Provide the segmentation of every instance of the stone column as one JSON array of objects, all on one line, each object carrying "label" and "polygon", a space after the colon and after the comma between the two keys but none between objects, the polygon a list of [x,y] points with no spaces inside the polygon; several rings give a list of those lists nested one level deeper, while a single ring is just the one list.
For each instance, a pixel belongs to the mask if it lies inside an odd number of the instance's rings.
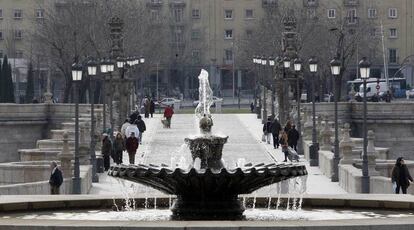
[{"label": "stone column", "polygon": [[304,110],[305,123],[304,124],[304,133],[303,138],[304,140],[311,139],[312,135],[312,127],[311,112],[307,109],[308,110]]},{"label": "stone column", "polygon": [[377,176],[381,174],[375,169],[376,167],[376,152],[374,144],[375,136],[374,132],[371,130],[369,130],[367,136],[368,141],[367,148],[368,166],[369,175],[372,176]]},{"label": "stone column", "polygon": [[79,150],[79,160],[81,165],[87,165],[91,162],[89,160],[90,150],[90,146],[86,139],[87,134],[86,129],[88,129],[86,123],[80,123],[80,127]]},{"label": "stone column", "polygon": [[339,144],[340,152],[339,150],[340,154],[341,161],[340,159],[340,164],[353,164],[354,162],[353,156],[352,152],[353,144],[350,138],[350,127],[349,123],[345,123],[343,131],[344,134]]},{"label": "stone column", "polygon": [[63,134],[63,146],[62,150],[58,155],[58,159],[60,160],[61,164],[61,168],[63,175],[64,178],[72,178],[73,174],[72,160],[73,160],[74,156],[70,151],[69,149],[69,145],[68,140],[69,142],[68,132],[65,130]]},{"label": "stone column", "polygon": [[96,151],[100,151],[102,146],[102,141],[101,143],[100,137],[103,132],[102,122],[103,122],[101,113],[97,113],[96,116],[96,125],[97,123],[95,135],[96,141],[95,149]]},{"label": "stone column", "polygon": [[333,134],[333,133],[329,125],[329,123],[328,116],[325,116],[324,126],[320,133],[321,139],[321,150],[327,151],[331,151],[332,149],[331,138]]},{"label": "stone column", "polygon": [[323,116],[327,116],[328,115],[323,115],[319,114],[318,116],[317,114],[317,131],[318,137],[317,135],[318,143],[322,142],[321,141],[322,135],[322,131],[324,127],[323,126]]}]

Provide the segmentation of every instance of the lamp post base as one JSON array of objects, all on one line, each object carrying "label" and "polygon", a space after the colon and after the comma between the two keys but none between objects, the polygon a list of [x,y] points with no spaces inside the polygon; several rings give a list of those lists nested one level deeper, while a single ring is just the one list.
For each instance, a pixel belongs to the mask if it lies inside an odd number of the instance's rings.
[{"label": "lamp post base", "polygon": [[262,124],[265,124],[267,121],[267,111],[263,109],[262,108],[261,114]]},{"label": "lamp post base", "polygon": [[73,177],[72,180],[73,185],[73,189],[72,193],[75,194],[81,194],[81,179],[77,177]]},{"label": "lamp post base", "polygon": [[366,194],[370,193],[370,177],[368,176],[362,176],[361,179],[361,193],[365,193]]},{"label": "lamp post base", "polygon": [[97,174],[93,174],[95,175],[92,175],[92,182],[94,183],[98,183],[99,181],[99,176]]},{"label": "lamp post base", "polygon": [[319,148],[319,144],[317,143],[311,143],[313,144],[309,147],[309,151],[310,155],[309,158],[310,158],[309,162],[311,167],[319,166],[319,156],[318,152]]},{"label": "lamp post base", "polygon": [[331,182],[338,182],[339,180],[339,164],[340,158],[335,156],[334,155],[333,161],[334,171],[331,178]]}]

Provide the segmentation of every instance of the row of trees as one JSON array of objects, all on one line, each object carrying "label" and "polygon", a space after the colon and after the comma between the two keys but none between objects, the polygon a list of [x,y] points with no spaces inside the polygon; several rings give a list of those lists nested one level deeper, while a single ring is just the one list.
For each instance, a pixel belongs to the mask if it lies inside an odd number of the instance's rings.
[{"label": "row of trees", "polygon": [[14,87],[12,79],[12,69],[7,57],[6,55],[3,59],[3,62],[0,67],[0,103],[13,103],[15,102],[14,91]]}]

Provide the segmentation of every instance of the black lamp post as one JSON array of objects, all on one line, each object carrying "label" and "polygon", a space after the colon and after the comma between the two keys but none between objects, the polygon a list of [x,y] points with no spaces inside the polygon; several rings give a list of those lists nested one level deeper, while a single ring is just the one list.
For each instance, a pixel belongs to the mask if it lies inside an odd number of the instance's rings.
[{"label": "black lamp post", "polygon": [[341,66],[341,62],[336,58],[330,62],[331,68],[331,72],[334,78],[334,117],[335,133],[334,148],[333,169],[333,174],[331,178],[332,183],[333,182],[338,182],[339,180],[339,163],[340,159],[339,152],[338,124],[338,99],[339,95],[337,95],[338,89],[336,88],[337,86],[336,82],[339,80],[337,79],[340,75]]},{"label": "black lamp post", "polygon": [[104,60],[103,58],[100,63],[100,72],[102,73],[103,81],[102,88],[103,86],[103,132],[106,132],[106,127],[107,129],[106,122],[106,105],[107,101],[106,96],[106,81],[105,76],[107,72],[108,74],[108,69],[105,58]]},{"label": "black lamp post", "polygon": [[96,154],[95,150],[96,144],[95,132],[96,127],[96,123],[94,111],[95,87],[95,83],[94,78],[97,74],[97,64],[95,61],[91,60],[87,63],[87,67],[90,83],[90,88],[91,114],[91,135],[90,152],[92,168],[92,182],[99,182],[99,178],[96,173],[97,172],[96,163]]},{"label": "black lamp post", "polygon": [[254,106],[254,111],[257,115],[257,118],[260,119],[260,111],[256,108],[258,108],[257,103],[257,77],[258,73],[257,68],[258,58],[257,56],[253,56],[252,63],[253,61],[253,65],[256,71],[255,70],[254,79],[255,84],[254,87],[254,93],[253,91],[254,97],[254,102],[253,100]]},{"label": "black lamp post", "polygon": [[288,73],[289,75],[289,70],[291,66],[291,61],[289,57],[287,56],[286,56],[282,59],[283,65],[283,71],[284,75],[283,84],[283,94],[284,92],[283,101],[283,107],[284,121],[285,123],[288,121],[289,115],[289,85],[288,83],[289,79]]},{"label": "black lamp post", "polygon": [[256,61],[257,66],[258,70],[259,79],[258,92],[259,106],[257,110],[257,118],[260,119],[262,118],[261,109],[262,111],[262,100],[260,86],[260,82],[262,77],[260,73],[260,66],[262,62],[261,57],[259,56],[257,56]]},{"label": "black lamp post", "polygon": [[316,118],[315,97],[315,78],[317,71],[318,63],[315,57],[312,57],[309,61],[309,67],[312,77],[311,81],[312,89],[312,114],[313,118],[312,135],[312,144],[310,148],[310,166],[318,166],[319,164],[319,156],[318,152],[319,148],[319,144],[317,143],[316,122]]},{"label": "black lamp post", "polygon": [[112,77],[112,73],[114,70],[114,63],[111,59],[107,59],[106,63],[107,67],[107,73],[111,74],[109,79],[111,88],[110,91],[110,124],[111,128],[109,136],[110,136],[111,140],[113,140],[114,124],[113,109],[113,98],[114,92],[113,94],[114,88]]},{"label": "black lamp post", "polygon": [[[300,108],[301,100],[300,80],[300,73],[302,70],[302,65],[303,63],[301,59],[300,58],[296,58],[293,63],[294,63],[294,69],[296,73],[296,78],[297,96],[296,101],[297,99],[297,129],[299,134],[301,135],[302,131],[301,130],[301,106]],[[303,155],[303,152],[302,141],[299,141],[298,144],[297,149],[297,153],[301,155]]]},{"label": "black lamp post", "polygon": [[362,164],[363,162],[362,173],[362,187],[361,189],[362,193],[369,193],[370,191],[370,181],[368,167],[367,146],[367,109],[366,88],[366,80],[369,79],[370,75],[370,69],[371,63],[364,57],[359,63],[360,75],[363,81],[363,136],[363,156],[362,154],[363,159]]},{"label": "black lamp post", "polygon": [[267,101],[266,90],[267,92],[266,85],[266,77],[267,79],[266,73],[267,57],[266,59],[263,55],[261,59],[261,64],[263,67],[262,81],[263,91],[263,108],[262,119],[262,123],[265,124],[267,120]]},{"label": "black lamp post", "polygon": [[[275,91],[273,82],[271,84],[271,114],[273,119],[275,116],[275,108],[274,104],[275,96]],[[274,71],[275,61],[274,57],[270,56],[269,59],[269,65],[271,69],[271,76],[270,78],[272,82],[274,77]]]},{"label": "black lamp post", "polygon": [[75,108],[75,153],[74,172],[74,176],[72,180],[73,184],[73,194],[81,194],[80,168],[79,155],[79,94],[78,90],[77,85],[82,79],[82,72],[83,68],[81,64],[76,63],[72,65],[72,78],[74,85]]}]

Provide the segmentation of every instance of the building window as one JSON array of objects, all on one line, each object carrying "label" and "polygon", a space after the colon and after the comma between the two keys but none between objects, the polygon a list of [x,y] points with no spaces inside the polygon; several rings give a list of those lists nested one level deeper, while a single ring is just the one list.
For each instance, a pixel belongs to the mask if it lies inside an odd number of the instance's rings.
[{"label": "building window", "polygon": [[316,0],[307,0],[307,6],[314,6],[318,3],[317,2]]},{"label": "building window", "polygon": [[397,49],[389,49],[389,63],[397,63]]},{"label": "building window", "polygon": [[369,8],[368,11],[368,18],[377,18],[377,10],[374,8]]},{"label": "building window", "polygon": [[191,53],[193,61],[196,63],[199,63],[200,61],[200,51],[198,50],[192,50],[192,53]]},{"label": "building window", "polygon": [[335,18],[336,18],[336,10],[334,9],[328,9],[328,18],[332,19]]},{"label": "building window", "polygon": [[174,31],[174,33],[173,42],[178,43],[182,43],[183,41],[183,35],[182,30],[178,29]]},{"label": "building window", "polygon": [[356,24],[357,22],[357,15],[356,11],[357,13],[356,9],[350,9],[349,11],[348,9],[347,16],[347,20],[348,24]]},{"label": "building window", "polygon": [[21,50],[16,50],[15,53],[15,58],[23,58],[23,51]]},{"label": "building window", "polygon": [[246,9],[245,12],[245,18],[248,19],[253,19],[254,17],[253,10],[251,9]]},{"label": "building window", "polygon": [[192,18],[195,19],[199,19],[200,17],[200,10],[198,9],[192,9]]},{"label": "building window", "polygon": [[397,18],[398,17],[397,10],[396,8],[390,8],[388,11],[388,17],[391,18]]},{"label": "building window", "polygon": [[174,18],[175,22],[179,23],[182,22],[183,16],[183,12],[182,8],[174,8],[173,11]]},{"label": "building window", "polygon": [[44,17],[44,9],[36,9],[35,15],[37,19],[43,19]]},{"label": "building window", "polygon": [[14,19],[22,19],[23,13],[24,12],[20,9],[15,9],[14,12]]},{"label": "building window", "polygon": [[224,14],[225,12],[225,14],[224,18],[228,20],[233,19],[233,10],[225,10]]},{"label": "building window", "polygon": [[248,38],[252,38],[253,34],[253,31],[249,29],[247,29],[246,32],[246,37]]},{"label": "building window", "polygon": [[159,10],[151,10],[150,13],[151,21],[154,22],[159,22]]},{"label": "building window", "polygon": [[307,9],[307,17],[310,19],[316,19],[316,9],[314,8],[309,8],[311,9]]},{"label": "building window", "polygon": [[224,38],[227,39],[233,39],[233,30],[231,29],[227,29],[229,30],[225,30],[225,34]]},{"label": "building window", "polygon": [[17,30],[14,31],[14,36],[15,40],[21,40],[22,38],[22,30],[17,29]]},{"label": "building window", "polygon": [[225,61],[232,61],[233,59],[233,51],[230,49],[226,49],[225,52]]},{"label": "building window", "polygon": [[200,39],[200,30],[196,29],[195,29],[191,31],[191,39],[194,40]]},{"label": "building window", "polygon": [[389,33],[390,31],[389,37],[392,38],[397,38],[397,29],[395,28],[390,28]]}]

